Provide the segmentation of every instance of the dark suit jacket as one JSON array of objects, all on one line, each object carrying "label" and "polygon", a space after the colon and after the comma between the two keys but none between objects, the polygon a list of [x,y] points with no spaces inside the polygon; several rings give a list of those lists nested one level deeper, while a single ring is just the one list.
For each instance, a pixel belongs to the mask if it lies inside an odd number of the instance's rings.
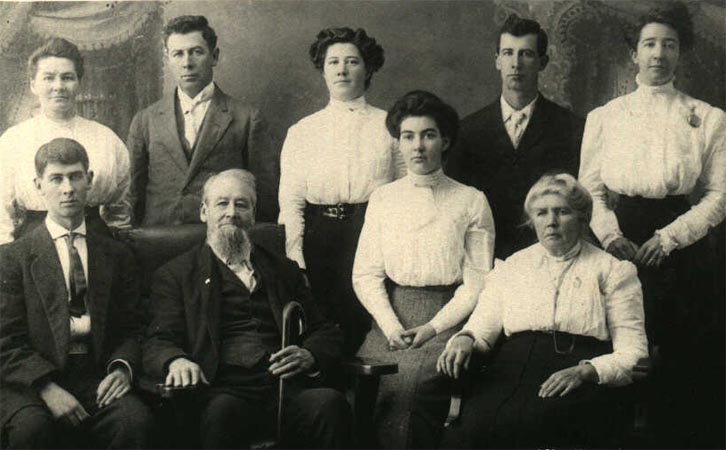
[{"label": "dark suit jacket", "polygon": [[[44,404],[37,394],[34,383],[53,376],[65,368],[70,339],[70,316],[68,306],[68,295],[58,254],[47,229],[43,224],[22,238],[0,248],[0,404],[0,426],[19,409],[30,404]],[[88,284],[87,303],[91,321],[91,338],[98,371],[104,374],[106,365],[116,359],[122,359],[129,363],[135,374],[140,363],[140,342],[143,330],[138,304],[139,294],[132,255],[123,245],[111,239],[89,231],[87,237],[88,259]]]},{"label": "dark suit jacket", "polygon": [[176,90],[135,115],[131,126],[127,142],[131,160],[131,180],[130,191],[134,226],[166,225],[184,223],[198,223],[202,186],[210,176],[230,168],[243,168],[251,171],[257,178],[258,205],[257,212],[258,221],[277,221],[277,192],[279,181],[279,154],[271,150],[265,124],[258,111],[225,94],[217,85],[199,134],[190,162],[181,143],[175,115]]},{"label": "dark suit jacket", "polygon": [[[154,277],[151,294],[153,306],[152,319],[143,348],[143,360],[145,371],[155,379],[162,380],[166,377],[168,365],[176,357],[185,357],[199,364],[210,382],[214,379],[219,364],[220,276],[215,267],[214,254],[208,245],[204,244],[176,258],[158,270]],[[340,357],[342,350],[342,333],[334,326],[325,320],[318,306],[313,300],[299,268],[295,262],[272,253],[255,244],[253,259],[255,271],[260,275],[268,293],[269,302],[278,330],[282,330],[282,311],[285,304],[293,300],[300,302],[305,310],[307,331],[303,337],[302,346],[312,353],[320,370],[324,373],[328,372]]]},{"label": "dark suit jacket", "polygon": [[540,94],[533,113],[516,151],[503,125],[500,99],[463,119],[460,125],[459,140],[448,156],[445,167],[445,173],[454,179],[484,192],[490,204],[495,222],[496,231],[495,256],[504,259],[511,254],[536,242],[535,234],[522,225],[525,220],[523,205],[528,190],[543,174],[551,170],[562,169],[577,177],[584,121],[568,110],[548,100]]}]

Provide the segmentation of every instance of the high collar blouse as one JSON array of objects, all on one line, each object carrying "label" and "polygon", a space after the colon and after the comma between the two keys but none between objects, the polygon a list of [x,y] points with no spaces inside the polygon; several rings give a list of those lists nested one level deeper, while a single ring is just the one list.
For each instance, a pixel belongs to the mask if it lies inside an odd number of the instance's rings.
[{"label": "high collar blouse", "polygon": [[483,193],[450,179],[440,170],[431,175],[421,176],[409,173],[406,177],[379,188],[371,195],[356,254],[353,270],[353,287],[359,299],[376,321],[386,336],[403,327],[391,306],[384,284],[387,278],[399,285],[420,287],[460,284],[450,302],[429,322],[439,333],[463,321],[472,311],[486,274],[492,266],[495,232],[491,210]]},{"label": "high collar blouse", "polygon": [[605,248],[616,238],[622,235],[616,216],[608,207],[607,192],[657,199],[670,195],[691,195],[695,206],[658,232],[667,252],[687,246],[705,236],[709,228],[716,225],[726,217],[726,115],[723,110],[688,96],[674,88],[673,83],[655,87],[643,85],[638,78],[638,88],[633,93],[619,97],[592,111],[588,116],[583,139],[579,179],[592,195],[594,201],[591,227]]},{"label": "high collar blouse", "polygon": [[33,181],[36,177],[34,159],[39,147],[56,138],[69,138],[77,141],[87,150],[89,161],[89,169],[94,173],[93,182],[87,198],[88,206],[100,206],[101,216],[109,226],[120,227],[130,226],[130,207],[128,195],[129,181],[129,154],[124,144],[112,130],[100,123],[77,116],[66,122],[60,123],[41,115],[9,128],[0,138],[0,243],[5,243],[13,240],[12,234],[16,224],[23,217],[22,212],[26,210],[46,211],[45,201],[36,188]]},{"label": "high collar blouse", "polygon": [[[492,347],[502,331],[508,336],[521,331],[561,331],[583,336],[589,336],[604,341],[612,340],[614,352],[596,357],[589,361],[597,371],[601,384],[622,385],[632,382],[632,370],[639,359],[648,355],[641,287],[635,266],[629,262],[619,260],[589,243],[582,242],[581,247],[565,258],[552,257],[542,245],[538,243],[516,253],[495,267],[487,277],[476,308],[461,332],[471,332],[475,338],[475,347],[486,351]],[[555,294],[559,283],[559,295]]]},{"label": "high collar blouse", "polygon": [[314,204],[365,203],[375,188],[401,177],[406,171],[404,162],[385,126],[386,112],[368,104],[363,96],[349,102],[331,101],[324,109],[304,118],[289,128],[281,153],[281,171],[279,195],[280,213],[278,221],[286,226],[288,256],[304,268],[305,264],[302,252],[302,242],[304,231],[304,211],[306,202]]}]

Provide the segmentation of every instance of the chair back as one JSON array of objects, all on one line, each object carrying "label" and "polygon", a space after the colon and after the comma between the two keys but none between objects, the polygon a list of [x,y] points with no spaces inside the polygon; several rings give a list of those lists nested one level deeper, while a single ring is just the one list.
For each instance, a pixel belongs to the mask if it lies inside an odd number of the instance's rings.
[{"label": "chair back", "polygon": [[[120,234],[120,238],[129,245],[135,255],[141,284],[142,298],[148,298],[153,274],[161,266],[175,257],[204,242],[206,238],[206,224],[190,224],[146,227],[126,230]],[[284,225],[272,223],[257,223],[249,231],[250,239],[255,243],[276,254],[285,255],[285,238]]]}]

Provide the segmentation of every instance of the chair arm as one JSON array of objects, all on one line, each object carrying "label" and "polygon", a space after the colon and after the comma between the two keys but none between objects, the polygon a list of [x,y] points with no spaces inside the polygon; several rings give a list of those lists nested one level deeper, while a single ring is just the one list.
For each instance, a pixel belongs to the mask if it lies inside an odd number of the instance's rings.
[{"label": "chair arm", "polygon": [[398,364],[390,362],[378,360],[374,358],[367,358],[355,357],[343,362],[343,366],[346,373],[358,376],[373,376],[378,377],[384,375],[398,373]]}]

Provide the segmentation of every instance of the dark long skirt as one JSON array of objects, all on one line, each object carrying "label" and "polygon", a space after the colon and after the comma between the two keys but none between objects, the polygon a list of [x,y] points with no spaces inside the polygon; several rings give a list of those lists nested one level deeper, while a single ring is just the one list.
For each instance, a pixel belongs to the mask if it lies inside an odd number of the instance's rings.
[{"label": "dark long skirt", "polygon": [[328,217],[322,214],[319,207],[308,204],[305,211],[305,229],[303,243],[303,252],[307,268],[307,273],[314,297],[325,305],[325,309],[332,321],[340,325],[345,337],[344,353],[349,356],[353,355],[360,346],[370,327],[371,320],[370,316],[358,300],[352,286],[352,270],[359,237],[363,225],[367,203],[355,205],[350,215],[343,218]]},{"label": "dark long skirt", "polygon": [[[710,244],[708,236],[685,248],[674,250],[659,268],[638,267],[638,275],[643,287],[646,325],[650,342],[657,345],[661,356],[652,378],[655,388],[652,404],[657,428],[656,434],[664,440],[658,446],[691,447],[723,447],[724,399],[724,330],[723,263],[719,258],[717,246]],[[685,196],[674,196],[658,199],[620,196],[615,210],[623,235],[640,246],[652,236],[655,230],[663,228],[689,209],[690,205]]]},{"label": "dark long skirt", "polygon": [[[374,324],[358,353],[361,356],[397,362],[399,367],[398,374],[382,376],[374,415],[377,438],[382,448],[410,448],[416,438],[411,432],[411,424],[414,401],[417,391],[421,386],[437,381],[435,366],[437,359],[443,350],[447,341],[456,331],[458,326],[443,332],[431,339],[420,348],[389,352],[388,341],[376,323]],[[390,302],[404,329],[408,329],[428,323],[453,296],[456,286],[428,287],[421,288],[391,285],[388,288]],[[441,393],[447,396],[449,391],[442,388]]]},{"label": "dark long skirt", "polygon": [[[470,392],[465,395],[460,423],[453,427],[445,430],[441,447],[446,448],[545,448],[568,447],[582,448],[608,446],[609,440],[617,434],[622,416],[617,398],[619,389],[606,387],[592,383],[585,383],[563,397],[541,399],[538,395],[541,384],[557,371],[576,365],[583,360],[613,351],[611,344],[588,337],[574,336],[575,344],[570,354],[560,354],[555,349],[552,333],[541,332],[515,333],[505,341],[489,365],[476,378]],[[558,332],[558,349],[568,349],[572,335]]]}]

